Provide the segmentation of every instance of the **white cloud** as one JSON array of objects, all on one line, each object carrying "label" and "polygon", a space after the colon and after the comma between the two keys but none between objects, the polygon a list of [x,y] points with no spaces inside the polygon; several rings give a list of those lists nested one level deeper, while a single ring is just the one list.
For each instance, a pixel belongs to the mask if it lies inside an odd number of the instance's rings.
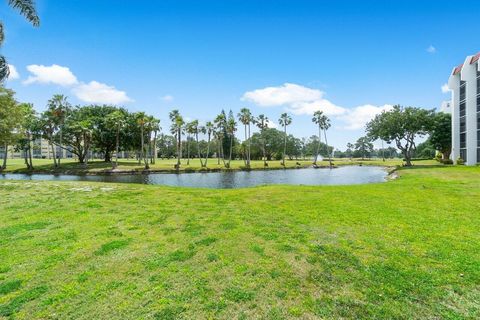
[{"label": "white cloud", "polygon": [[247,92],[243,95],[242,100],[252,102],[259,106],[268,107],[279,106],[283,106],[289,111],[296,115],[312,115],[315,111],[319,110],[323,111],[326,115],[336,119],[345,124],[341,128],[348,130],[356,130],[364,128],[367,122],[374,118],[378,114],[385,110],[386,111],[392,109],[392,105],[376,106],[368,104],[349,109],[339,106],[324,98],[325,93],[319,90],[305,87],[297,84],[286,83],[276,87],[268,87]]},{"label": "white cloud", "polygon": [[427,52],[433,54],[437,52],[437,49],[432,45],[430,45],[426,50]]},{"label": "white cloud", "polygon": [[450,90],[447,84],[445,84],[441,86],[441,89],[442,93],[449,93],[450,91]]},{"label": "white cloud", "polygon": [[162,97],[161,96],[161,100],[165,101],[166,102],[170,102],[174,100],[174,97],[171,95],[166,95]]},{"label": "white cloud", "polygon": [[266,122],[266,123],[269,129],[270,128],[277,129],[278,127],[277,123],[276,123],[273,121],[269,119]]},{"label": "white cloud", "polygon": [[297,115],[312,115],[316,110],[321,110],[326,114],[330,116],[337,116],[345,113],[345,109],[336,105],[324,98],[324,92],[319,90],[306,87],[296,84],[287,83],[276,87],[268,87],[247,92],[243,95],[242,100],[252,102],[259,106],[266,107],[281,106],[285,106],[287,110]]},{"label": "white cloud", "polygon": [[321,99],[324,93],[319,90],[309,88],[299,85],[290,83],[286,83],[281,86],[275,87],[268,87],[247,92],[243,95],[242,100],[245,101],[250,101],[260,106],[266,107],[271,106],[290,105],[299,102],[309,102]]},{"label": "white cloud", "polygon": [[344,115],[339,118],[345,123],[344,129],[351,130],[356,130],[364,128],[367,123],[371,120],[378,114],[379,114],[383,111],[387,111],[391,110],[394,106],[388,104],[381,106],[376,106],[368,104],[349,109],[348,112]]},{"label": "white cloud", "polygon": [[348,109],[341,107],[334,104],[328,100],[324,99],[320,99],[315,101],[307,102],[298,102],[288,106],[288,110],[297,115],[313,115],[314,111],[320,110],[328,116],[338,116],[346,113]]},{"label": "white cloud", "polygon": [[[77,80],[77,77],[71,72],[69,68],[54,64],[50,66],[38,65],[31,65],[27,66],[27,70],[32,74],[23,83],[27,85],[32,84],[54,84],[66,87],[69,87],[73,94],[80,100],[88,103],[119,104],[133,101],[127,94],[125,91],[119,90],[112,86],[96,81],[90,81],[88,84]],[[173,101],[173,96],[165,96],[164,98],[170,97]]]},{"label": "white cloud", "polygon": [[10,73],[8,79],[9,80],[15,80],[20,78],[20,76],[15,66],[10,64],[8,65]]},{"label": "white cloud", "polygon": [[54,64],[50,66],[38,65],[31,65],[27,66],[27,70],[32,74],[23,83],[27,85],[35,83],[46,84],[56,84],[62,86],[70,86],[74,85],[78,83],[76,76],[72,73],[68,67],[64,67]]},{"label": "white cloud", "polygon": [[87,84],[82,83],[77,86],[72,90],[76,97],[84,102],[93,103],[117,104],[129,102],[134,101],[127,96],[126,92],[118,90],[114,87],[106,84],[95,81],[92,81]]}]

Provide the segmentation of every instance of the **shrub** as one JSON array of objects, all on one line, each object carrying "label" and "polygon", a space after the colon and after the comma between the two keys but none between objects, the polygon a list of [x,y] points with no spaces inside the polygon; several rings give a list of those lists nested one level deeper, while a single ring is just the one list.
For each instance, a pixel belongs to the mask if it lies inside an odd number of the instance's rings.
[{"label": "shrub", "polygon": [[440,163],[447,165],[453,165],[453,160],[449,159],[440,159],[440,161],[439,159]]},{"label": "shrub", "polygon": [[465,160],[459,157],[460,158],[458,158],[456,163],[458,164],[456,165],[464,165],[465,164]]}]

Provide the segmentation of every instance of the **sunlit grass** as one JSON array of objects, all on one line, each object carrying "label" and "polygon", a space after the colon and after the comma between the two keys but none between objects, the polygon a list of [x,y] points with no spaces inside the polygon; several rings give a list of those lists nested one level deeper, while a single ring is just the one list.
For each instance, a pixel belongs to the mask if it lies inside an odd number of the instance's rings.
[{"label": "sunlit grass", "polygon": [[0,181],[0,317],[22,319],[313,319],[321,318],[378,319],[472,319],[480,317],[480,232],[480,168],[446,166],[400,170],[400,179],[386,183],[350,186],[269,186],[230,190],[179,188],[142,185],[65,182]]}]

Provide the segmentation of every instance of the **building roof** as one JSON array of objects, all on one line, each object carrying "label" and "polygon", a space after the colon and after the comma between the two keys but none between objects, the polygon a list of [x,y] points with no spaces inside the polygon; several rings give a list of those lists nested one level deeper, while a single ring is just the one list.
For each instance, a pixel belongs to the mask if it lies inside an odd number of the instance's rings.
[{"label": "building roof", "polygon": [[470,64],[472,64],[476,62],[480,59],[480,52],[478,53],[474,56],[472,58]]},{"label": "building roof", "polygon": [[456,67],[455,68],[453,72],[453,75],[456,75],[460,73],[463,67],[463,63],[461,64]]},{"label": "building roof", "polygon": [[[471,57],[470,64],[473,64],[480,60],[480,52]],[[452,75],[456,75],[460,73],[463,67],[463,63],[454,68]]]}]

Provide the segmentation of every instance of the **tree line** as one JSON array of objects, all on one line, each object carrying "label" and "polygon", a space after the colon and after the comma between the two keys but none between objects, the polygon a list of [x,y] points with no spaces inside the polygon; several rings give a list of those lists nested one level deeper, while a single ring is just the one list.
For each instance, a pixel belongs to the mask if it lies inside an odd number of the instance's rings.
[{"label": "tree line", "polygon": [[[283,166],[286,159],[312,159],[315,166],[319,156],[331,157],[334,148],[322,142],[322,135],[327,142],[327,131],[330,126],[330,121],[320,110],[315,113],[312,121],[318,128],[318,135],[307,138],[297,138],[287,132],[293,120],[289,114],[283,113],[278,120],[281,130],[269,127],[271,123],[267,116],[261,114],[255,117],[248,108],[242,108],[236,116],[231,109],[228,113],[223,110],[212,120],[202,124],[197,120],[187,122],[178,110],[173,110],[169,113],[170,125],[167,131],[161,129],[160,120],[143,112],[130,112],[125,108],[109,105],[72,106],[65,95],[54,95],[47,103],[45,111],[37,113],[32,104],[16,102],[13,90],[0,87],[0,143],[4,150],[1,170],[6,169],[8,148],[12,147],[23,155],[26,167],[33,170],[32,155],[36,140],[42,138],[48,142],[54,167],[60,166],[63,157],[56,151],[65,150],[74,155],[78,162],[86,166],[94,155],[101,156],[105,162],[111,162],[113,170],[117,167],[121,152],[132,158],[136,158],[147,169],[159,158],[177,158],[175,168],[179,169],[183,159],[188,166],[191,158],[199,159],[202,167],[207,168],[209,159],[230,169],[232,159],[243,159],[245,168],[250,168],[252,160],[263,160],[264,166],[268,167],[268,161],[279,160]],[[240,128],[243,132],[243,142],[236,137],[236,133]],[[252,134],[252,127],[257,127],[258,131]]]}]

